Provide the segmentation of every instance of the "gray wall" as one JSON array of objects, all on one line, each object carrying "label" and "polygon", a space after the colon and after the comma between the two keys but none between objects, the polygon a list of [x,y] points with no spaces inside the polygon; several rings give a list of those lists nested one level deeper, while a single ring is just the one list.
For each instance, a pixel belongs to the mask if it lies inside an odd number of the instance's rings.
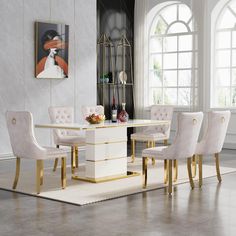
[{"label": "gray wall", "polygon": [[[33,114],[35,123],[42,123],[49,122],[48,111],[49,106],[69,105],[74,107],[77,121],[81,119],[81,105],[96,105],[96,0],[0,0],[0,68],[0,158],[7,156],[11,153],[11,149],[7,132],[5,120],[5,114],[6,110],[30,110]],[[62,23],[69,24],[70,37],[69,42],[69,78],[61,80],[50,79],[38,80],[34,78],[34,21]],[[50,144],[50,131],[36,129],[36,136],[40,144],[46,145]]]}]

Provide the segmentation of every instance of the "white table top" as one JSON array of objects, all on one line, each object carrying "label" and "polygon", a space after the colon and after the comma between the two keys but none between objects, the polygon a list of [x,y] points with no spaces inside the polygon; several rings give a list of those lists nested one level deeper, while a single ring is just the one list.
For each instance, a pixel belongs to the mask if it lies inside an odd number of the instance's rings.
[{"label": "white table top", "polygon": [[128,122],[120,123],[122,122],[112,123],[111,121],[107,120],[100,124],[88,124],[88,122],[84,121],[87,123],[68,123],[48,124],[36,124],[35,127],[38,128],[49,128],[77,130],[83,130],[103,128],[107,128],[124,127],[128,127],[126,128],[133,127],[153,126],[164,125],[168,125],[170,124],[170,120],[145,120],[135,119],[133,120],[129,120]]}]

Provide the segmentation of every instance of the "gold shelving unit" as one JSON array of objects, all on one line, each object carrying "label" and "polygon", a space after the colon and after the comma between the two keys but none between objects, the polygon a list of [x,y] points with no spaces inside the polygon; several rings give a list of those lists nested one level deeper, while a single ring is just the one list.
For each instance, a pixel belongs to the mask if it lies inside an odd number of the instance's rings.
[{"label": "gold shelving unit", "polygon": [[[102,34],[97,44],[97,75],[98,95],[98,102],[105,107],[105,95],[110,96],[108,95],[106,90],[109,90],[109,88],[107,89],[108,86],[114,86],[115,82],[115,76],[114,65],[115,57],[114,46],[110,39],[106,34]],[[115,89],[114,87],[113,90]]]},{"label": "gold shelving unit", "polygon": [[[97,103],[104,106],[105,110],[105,114],[108,120],[110,116],[111,102],[114,95],[119,108],[121,108],[121,104],[126,102],[126,90],[132,93],[131,97],[127,97],[127,100],[130,100],[129,105],[134,104],[134,95],[133,84],[134,86],[133,77],[133,70],[132,49],[131,45],[125,35],[122,35],[120,39],[117,43],[116,48],[110,38],[106,34],[102,34],[99,39],[97,43],[97,90],[98,94],[97,98]],[[111,78],[107,79],[108,72]]]},{"label": "gold shelving unit", "polygon": [[132,97],[132,101],[134,105],[134,91],[133,87],[134,83],[133,74],[133,68],[132,51],[132,47],[125,35],[122,35],[122,36],[117,46],[116,62],[116,66],[119,71],[118,77],[120,82],[121,83],[117,85],[122,87],[122,99],[121,103],[126,103],[126,86],[131,86]]}]

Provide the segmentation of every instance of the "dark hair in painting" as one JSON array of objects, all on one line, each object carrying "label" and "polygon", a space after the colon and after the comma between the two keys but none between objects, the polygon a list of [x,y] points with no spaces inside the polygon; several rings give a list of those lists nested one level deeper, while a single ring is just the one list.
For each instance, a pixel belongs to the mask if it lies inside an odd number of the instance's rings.
[{"label": "dark hair in painting", "polygon": [[53,30],[49,30],[47,31],[43,34],[43,35],[41,39],[42,44],[44,44],[46,41],[51,40],[55,37],[58,36],[60,36],[57,31]]}]

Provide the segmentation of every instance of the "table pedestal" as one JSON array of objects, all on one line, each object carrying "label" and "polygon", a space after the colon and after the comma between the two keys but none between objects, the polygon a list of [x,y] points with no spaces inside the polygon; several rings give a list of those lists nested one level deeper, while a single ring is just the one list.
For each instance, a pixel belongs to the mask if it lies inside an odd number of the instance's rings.
[{"label": "table pedestal", "polygon": [[89,130],[86,131],[86,150],[85,177],[73,176],[72,178],[96,183],[99,182],[111,181],[112,180],[130,177],[140,175],[136,172],[127,172],[127,127],[113,127],[112,128]]}]

